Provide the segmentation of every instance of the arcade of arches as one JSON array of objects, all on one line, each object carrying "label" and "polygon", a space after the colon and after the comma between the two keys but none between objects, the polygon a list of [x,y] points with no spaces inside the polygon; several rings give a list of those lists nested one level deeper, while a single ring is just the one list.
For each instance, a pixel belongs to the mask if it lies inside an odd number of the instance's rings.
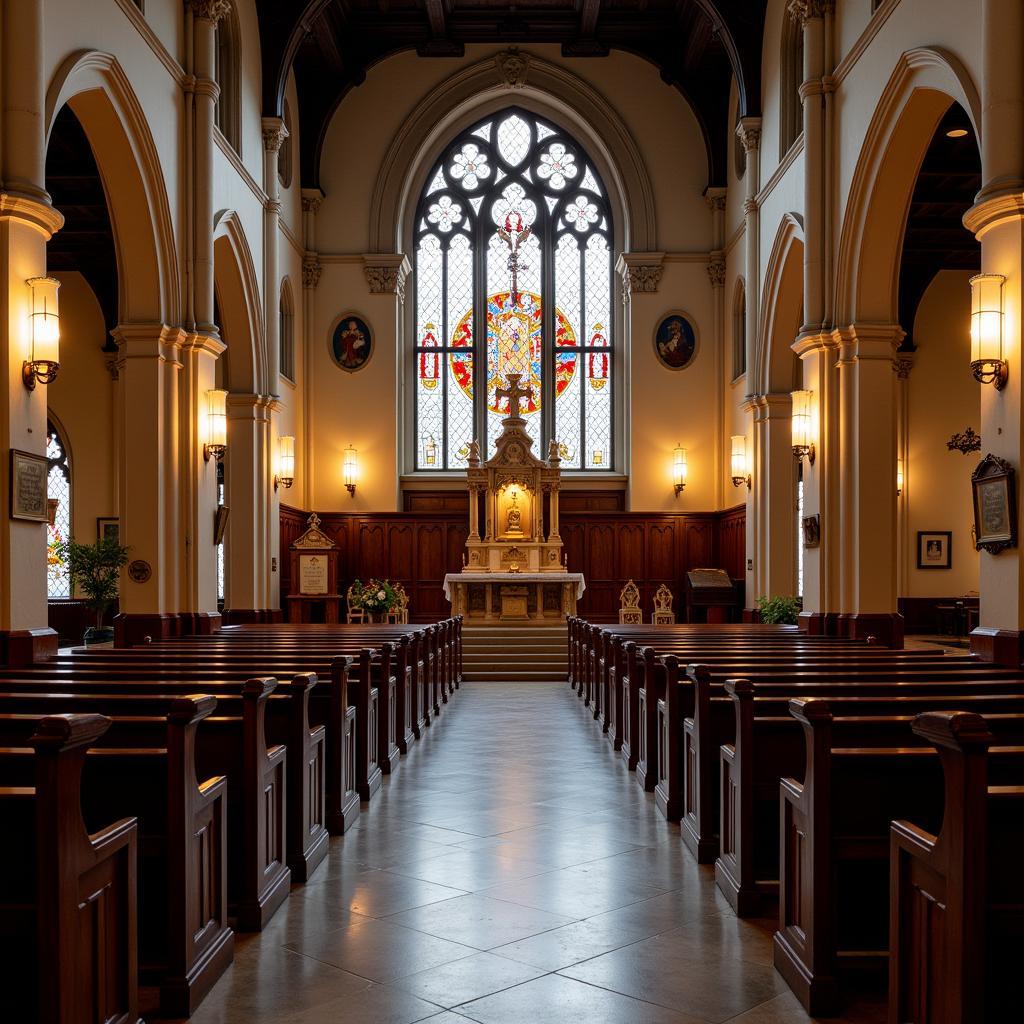
[{"label": "arcade of arches", "polygon": [[[29,667],[78,642],[95,617],[68,572],[65,544],[115,537],[129,550],[109,619],[117,648],[332,611],[302,602],[293,546],[314,512],[337,548],[337,615],[354,580],[387,578],[405,589],[412,625],[446,618],[445,575],[460,572],[472,525],[466,467],[494,455],[512,373],[531,389],[522,414],[533,455],[560,469],[555,512],[537,520],[559,543],[558,568],[585,577],[576,611],[593,623],[617,622],[622,586],[636,581],[646,622],[657,586],[666,583],[684,620],[690,569],[724,569],[735,599],[711,616],[754,625],[762,598],[796,598],[800,631],[899,649],[942,634],[983,660],[1019,667],[1024,659],[1024,549],[1017,544],[1015,475],[1024,456],[1024,7],[1016,0],[649,0],[641,5],[598,0],[301,3],[276,0],[15,0],[0,9],[0,354],[9,386],[0,393],[4,516],[0,521],[0,663]],[[973,475],[981,464],[1010,470],[1007,509],[975,508]],[[59,355],[48,340],[44,297],[59,310]],[[977,358],[1003,361],[981,382],[971,370]],[[28,388],[22,374],[34,359],[42,375]]]}]

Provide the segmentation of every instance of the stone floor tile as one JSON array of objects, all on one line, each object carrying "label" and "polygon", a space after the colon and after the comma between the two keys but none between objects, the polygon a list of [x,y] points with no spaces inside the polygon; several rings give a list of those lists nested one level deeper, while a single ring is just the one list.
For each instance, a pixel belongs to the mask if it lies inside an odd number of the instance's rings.
[{"label": "stone floor tile", "polygon": [[522,963],[489,953],[482,952],[472,956],[400,979],[396,984],[425,1000],[447,1007],[451,1007],[509,988],[540,976],[546,972]]}]

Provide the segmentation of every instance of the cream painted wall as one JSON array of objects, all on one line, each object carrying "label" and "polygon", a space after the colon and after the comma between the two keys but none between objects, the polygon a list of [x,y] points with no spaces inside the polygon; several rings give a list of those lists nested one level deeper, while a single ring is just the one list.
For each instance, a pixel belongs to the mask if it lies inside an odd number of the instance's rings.
[{"label": "cream painted wall", "polygon": [[[715,350],[712,294],[705,267],[711,243],[711,216],[702,194],[708,182],[703,141],[695,118],[680,94],[663,83],[654,67],[619,51],[602,61],[565,60],[557,47],[539,46],[528,50],[579,75],[611,104],[629,130],[646,165],[653,191],[659,248],[668,254],[659,292],[633,295],[631,347],[623,380],[626,384],[631,508],[638,510],[713,509],[716,505],[714,449],[717,424]],[[497,46],[470,46],[463,60],[422,60],[407,52],[372,67],[364,84],[347,95],[331,124],[325,144],[321,181],[326,197],[317,219],[317,241],[324,269],[316,297],[316,318],[312,328],[316,475],[315,506],[333,509],[393,510],[399,506],[397,479],[403,469],[394,414],[403,394],[403,363],[397,350],[395,298],[369,294],[359,255],[369,249],[369,201],[387,149],[404,120],[427,93],[455,71],[498,51]],[[659,367],[653,352],[652,334],[662,315],[679,308],[695,317],[701,344],[693,365],[677,374]],[[363,312],[376,335],[373,361],[356,375],[347,375],[333,364],[328,353],[328,334],[336,317],[345,312]],[[690,449],[690,483],[677,502],[671,483],[671,458],[677,439]],[[362,477],[354,499],[344,491],[340,473],[341,453],[350,442],[359,450]]]},{"label": "cream painted wall", "polygon": [[102,352],[106,331],[99,303],[85,279],[77,272],[55,273],[61,281],[60,298],[61,326],[60,370],[57,380],[46,387],[48,409],[63,430],[69,447],[72,472],[72,526],[75,539],[86,544],[96,539],[96,518],[118,516],[115,483],[115,456],[118,442],[115,435],[113,408],[115,389],[107,364],[110,354]]},{"label": "cream painted wall", "polygon": [[[970,304],[969,272],[941,271],[926,291],[916,317],[913,337],[918,346],[909,380],[908,462],[905,470],[904,511],[907,522],[907,549],[904,553],[907,583],[905,597],[952,597],[979,590],[979,555],[973,548],[971,533],[973,521],[970,477],[980,457],[947,451],[946,441],[969,426],[980,431],[980,388],[970,375],[968,331]],[[917,531],[952,531],[952,570],[918,570],[916,550]]]}]

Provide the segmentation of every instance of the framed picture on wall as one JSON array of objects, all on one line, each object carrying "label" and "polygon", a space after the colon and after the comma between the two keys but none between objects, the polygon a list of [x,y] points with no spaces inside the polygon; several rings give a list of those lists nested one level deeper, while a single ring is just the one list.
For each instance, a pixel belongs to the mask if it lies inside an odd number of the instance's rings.
[{"label": "framed picture on wall", "polygon": [[119,543],[119,519],[116,517],[97,517],[97,540],[104,540],[111,539]]},{"label": "framed picture on wall", "polygon": [[951,569],[951,531],[917,531],[917,569]]},{"label": "framed picture on wall", "polygon": [[973,499],[976,549],[995,554],[1017,545],[1017,520],[1015,470],[1007,461],[989,453],[979,464],[972,476]]},{"label": "framed picture on wall", "polygon": [[331,330],[330,339],[330,354],[336,365],[348,372],[357,372],[370,360],[373,348],[372,332],[364,318],[352,313],[348,313],[337,318]]},{"label": "framed picture on wall", "polygon": [[663,317],[656,329],[654,339],[655,352],[661,364],[669,370],[680,370],[686,368],[693,360],[697,347],[697,334],[693,321],[687,314],[680,312],[672,312]]},{"label": "framed picture on wall", "polygon": [[46,523],[50,522],[47,496],[48,462],[46,457],[14,449],[10,449],[10,518]]}]

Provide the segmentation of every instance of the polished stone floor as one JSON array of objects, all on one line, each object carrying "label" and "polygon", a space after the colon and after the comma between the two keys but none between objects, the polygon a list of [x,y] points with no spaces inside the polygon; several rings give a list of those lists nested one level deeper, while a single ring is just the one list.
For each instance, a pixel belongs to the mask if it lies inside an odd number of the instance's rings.
[{"label": "polished stone floor", "polygon": [[[306,886],[297,887],[262,935],[239,937],[235,962],[192,1018],[194,1024],[402,1024],[429,1019],[436,1024],[538,1024],[580,1021],[589,1024],[677,1024],[730,1021],[739,1024],[790,1024],[809,1020],[771,965],[771,920],[739,921],[716,890],[711,869],[698,866],[679,841],[679,829],[661,819],[565,684],[476,684],[463,687],[347,836],[332,841],[330,856]],[[877,1005],[860,1005],[844,1019],[885,1020]]]}]

